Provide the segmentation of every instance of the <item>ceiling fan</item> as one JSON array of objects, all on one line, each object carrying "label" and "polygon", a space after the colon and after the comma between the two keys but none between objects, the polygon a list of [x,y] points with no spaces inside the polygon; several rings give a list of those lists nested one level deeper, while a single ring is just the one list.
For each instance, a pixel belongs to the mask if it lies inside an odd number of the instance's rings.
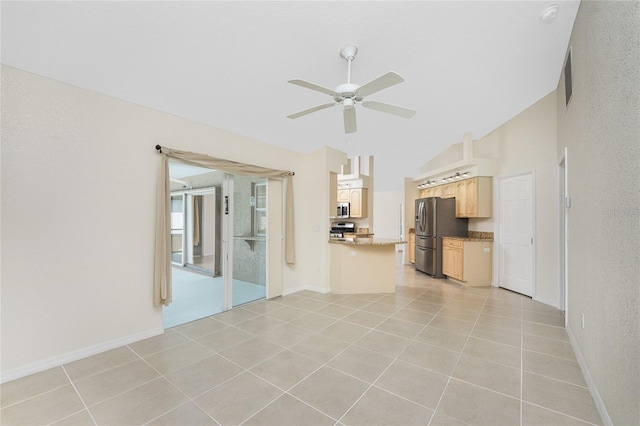
[{"label": "ceiling fan", "polygon": [[355,105],[360,104],[364,107],[410,119],[417,112],[411,109],[386,103],[365,99],[367,96],[404,81],[400,75],[392,71],[388,72],[377,78],[361,86],[351,82],[351,64],[357,53],[357,47],[353,45],[345,45],[340,52],[340,56],[346,60],[348,65],[347,83],[341,84],[334,90],[300,79],[288,80],[289,83],[321,92],[329,95],[333,98],[332,102],[313,107],[287,116],[287,118],[295,119],[317,111],[338,105],[343,105],[343,112],[345,133],[352,133],[357,131]]}]

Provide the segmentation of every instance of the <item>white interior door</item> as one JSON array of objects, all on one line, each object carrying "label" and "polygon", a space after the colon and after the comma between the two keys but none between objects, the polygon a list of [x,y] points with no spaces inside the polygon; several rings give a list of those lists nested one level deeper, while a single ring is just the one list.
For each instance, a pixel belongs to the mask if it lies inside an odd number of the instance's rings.
[{"label": "white interior door", "polygon": [[522,175],[499,179],[499,286],[528,296],[533,296],[533,177],[531,173]]}]

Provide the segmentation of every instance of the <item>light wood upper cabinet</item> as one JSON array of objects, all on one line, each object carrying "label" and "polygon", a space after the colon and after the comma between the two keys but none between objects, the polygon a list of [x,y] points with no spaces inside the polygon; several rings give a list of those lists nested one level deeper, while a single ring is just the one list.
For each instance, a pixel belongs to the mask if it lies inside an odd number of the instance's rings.
[{"label": "light wood upper cabinet", "polygon": [[463,180],[456,183],[456,217],[467,218],[488,218],[492,216],[492,177],[476,177]]},{"label": "light wood upper cabinet", "polygon": [[442,194],[442,198],[452,198],[456,197],[456,184],[452,183],[451,184],[447,184],[443,186]]},{"label": "light wood upper cabinet", "polygon": [[466,181],[459,181],[455,183],[456,191],[456,217],[466,217],[467,212],[466,189]]},{"label": "light wood upper cabinet", "polygon": [[339,189],[337,192],[337,201],[340,202],[350,202],[350,190],[348,189]]},{"label": "light wood upper cabinet", "polygon": [[434,193],[435,187],[433,187],[429,188],[423,189],[419,191],[419,198],[424,198],[433,197],[434,195]]},{"label": "light wood upper cabinet", "polygon": [[492,177],[475,177],[470,179],[459,180],[453,183],[426,188],[419,191],[419,198],[433,197],[450,198],[456,197],[456,217],[463,218],[488,218],[492,216]]},{"label": "light wood upper cabinet", "polygon": [[369,191],[365,188],[353,188],[349,189],[341,189],[337,191],[337,196],[338,202],[350,202],[350,212],[349,216],[353,218],[362,218],[367,217],[367,206],[368,200],[367,195]]}]

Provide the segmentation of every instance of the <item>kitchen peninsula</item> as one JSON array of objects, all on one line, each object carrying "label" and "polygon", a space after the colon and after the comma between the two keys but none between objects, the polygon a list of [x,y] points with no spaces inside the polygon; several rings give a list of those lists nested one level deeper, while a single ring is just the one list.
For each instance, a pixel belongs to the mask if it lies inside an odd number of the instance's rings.
[{"label": "kitchen peninsula", "polygon": [[341,294],[395,293],[395,245],[406,243],[402,240],[389,238],[360,238],[334,239],[329,240],[330,245],[329,262],[329,275],[332,293]]}]

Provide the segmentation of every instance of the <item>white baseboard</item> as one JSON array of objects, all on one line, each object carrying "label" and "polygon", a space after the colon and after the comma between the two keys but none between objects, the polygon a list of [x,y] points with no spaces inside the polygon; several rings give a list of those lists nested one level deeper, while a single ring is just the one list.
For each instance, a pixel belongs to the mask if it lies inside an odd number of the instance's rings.
[{"label": "white baseboard", "polygon": [[159,327],[130,335],[84,348],[71,352],[42,360],[4,372],[0,378],[0,383],[4,383],[46,370],[52,368],[94,355],[148,338],[163,334],[165,328]]},{"label": "white baseboard", "polygon": [[593,398],[598,412],[602,420],[604,425],[611,426],[613,425],[611,418],[609,416],[603,401],[599,393],[596,385],[587,367],[585,360],[569,325],[567,323],[566,330],[570,340],[570,341],[588,387],[589,391]]},{"label": "white baseboard", "polygon": [[319,293],[326,294],[330,292],[328,289],[322,287],[314,286],[305,286],[304,289],[307,290]]},{"label": "white baseboard", "polygon": [[322,287],[314,286],[299,286],[297,287],[291,288],[283,291],[283,296],[291,295],[300,291],[307,290],[319,293],[325,294],[330,292],[330,291]]},{"label": "white baseboard", "polygon": [[283,291],[282,296],[287,296],[296,293],[305,289],[304,287],[300,286],[292,288],[291,288],[284,290]]}]

